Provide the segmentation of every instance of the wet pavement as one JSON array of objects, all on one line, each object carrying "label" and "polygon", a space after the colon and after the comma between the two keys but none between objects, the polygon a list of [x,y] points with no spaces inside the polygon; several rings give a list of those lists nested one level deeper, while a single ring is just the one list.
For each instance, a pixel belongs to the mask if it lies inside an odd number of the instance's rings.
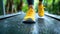
[{"label": "wet pavement", "polygon": [[44,15],[44,19],[40,18],[38,18],[36,19],[36,23],[32,24],[28,24],[22,23],[22,21],[25,15],[24,14],[20,14],[22,15],[19,15],[9,18],[2,20],[0,20],[0,34],[60,34],[60,21],[58,21],[52,18],[45,16]]}]

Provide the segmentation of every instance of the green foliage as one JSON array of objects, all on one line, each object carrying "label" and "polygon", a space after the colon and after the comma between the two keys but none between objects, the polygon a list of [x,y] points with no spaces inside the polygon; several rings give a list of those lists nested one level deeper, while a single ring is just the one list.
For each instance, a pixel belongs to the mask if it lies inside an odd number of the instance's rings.
[{"label": "green foliage", "polygon": [[22,8],[22,11],[27,12],[28,8],[28,5],[26,4],[24,4]]},{"label": "green foliage", "polygon": [[3,15],[3,4],[2,0],[0,0],[0,15]]},{"label": "green foliage", "polygon": [[[59,2],[59,0],[54,0],[56,1],[50,0],[44,0],[43,5],[44,3],[45,9],[46,10],[50,13],[54,14],[58,14],[58,12],[60,12],[58,8],[60,7]],[[28,8],[28,5],[27,0],[23,0],[23,4],[22,11],[27,12]],[[38,9],[38,1],[34,0],[34,7],[37,13]],[[20,0],[14,0],[14,4],[16,5],[17,8],[17,6],[20,2]],[[6,0],[4,0],[4,4],[6,4]],[[54,4],[54,5],[53,6],[53,4]]]},{"label": "green foliage", "polygon": [[28,8],[27,0],[23,0],[23,4],[22,11],[27,12]]},{"label": "green foliage", "polygon": [[50,13],[59,15],[59,11],[60,13],[59,8],[59,0],[45,0],[44,4],[47,9],[48,12]]}]

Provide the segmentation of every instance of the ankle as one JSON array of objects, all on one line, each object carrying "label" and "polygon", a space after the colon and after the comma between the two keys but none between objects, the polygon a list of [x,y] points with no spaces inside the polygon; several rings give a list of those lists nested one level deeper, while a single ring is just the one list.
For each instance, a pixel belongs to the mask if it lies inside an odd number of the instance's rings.
[{"label": "ankle", "polygon": [[33,8],[33,5],[29,5],[29,8]]},{"label": "ankle", "polygon": [[43,2],[39,1],[39,5],[43,4],[41,3]]}]

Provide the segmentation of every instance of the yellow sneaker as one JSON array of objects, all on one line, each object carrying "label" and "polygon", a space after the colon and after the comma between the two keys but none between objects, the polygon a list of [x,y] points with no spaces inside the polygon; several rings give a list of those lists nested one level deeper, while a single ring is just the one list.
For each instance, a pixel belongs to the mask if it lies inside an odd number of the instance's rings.
[{"label": "yellow sneaker", "polygon": [[27,12],[25,17],[24,18],[23,24],[24,23],[35,23],[35,10],[34,12],[33,8],[29,8],[28,12]]},{"label": "yellow sneaker", "polygon": [[38,15],[41,17],[45,16],[44,15],[44,8],[43,4],[39,4],[41,5],[38,5]]}]

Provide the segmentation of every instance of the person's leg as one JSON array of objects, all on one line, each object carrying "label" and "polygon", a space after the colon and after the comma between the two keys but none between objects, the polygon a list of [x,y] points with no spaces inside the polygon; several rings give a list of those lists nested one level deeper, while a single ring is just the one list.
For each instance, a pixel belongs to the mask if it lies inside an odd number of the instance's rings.
[{"label": "person's leg", "polygon": [[34,5],[34,0],[27,0],[28,5]]},{"label": "person's leg", "polygon": [[29,10],[28,8],[28,10],[25,17],[24,16],[24,21],[22,22],[27,23],[34,23],[35,21],[35,12],[33,8],[34,2],[34,0],[27,0]]},{"label": "person's leg", "polygon": [[43,0],[39,0],[38,11],[38,15],[41,17],[45,16],[44,15],[44,7],[42,3]]}]

